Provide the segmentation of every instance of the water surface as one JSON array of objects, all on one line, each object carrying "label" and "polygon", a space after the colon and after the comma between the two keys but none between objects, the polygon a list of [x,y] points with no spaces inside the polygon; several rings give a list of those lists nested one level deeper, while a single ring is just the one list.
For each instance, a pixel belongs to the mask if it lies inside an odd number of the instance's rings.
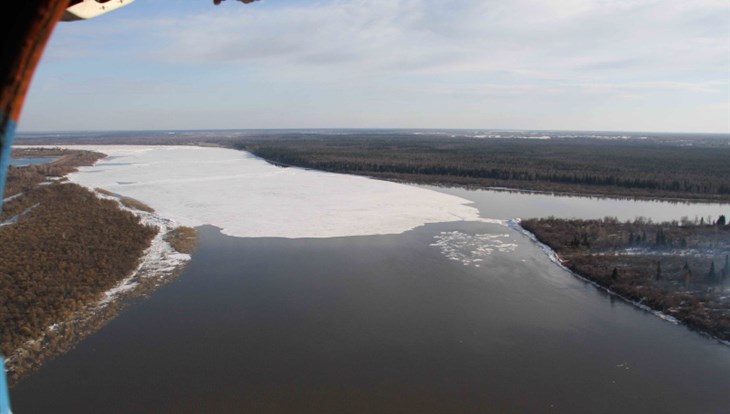
[{"label": "water surface", "polygon": [[[11,391],[16,412],[123,413],[275,412],[432,413],[587,413],[725,413],[730,411],[730,348],[682,327],[676,326],[611,297],[554,266],[534,243],[501,225],[470,222],[430,224],[399,235],[320,239],[230,238],[209,225],[201,229],[201,244],[184,275],[131,308],[68,354],[54,360]],[[457,235],[467,243],[474,235],[490,235],[513,247],[479,254],[480,263],[451,260],[435,243],[446,235]],[[468,257],[475,244],[451,243],[454,251]]]}]

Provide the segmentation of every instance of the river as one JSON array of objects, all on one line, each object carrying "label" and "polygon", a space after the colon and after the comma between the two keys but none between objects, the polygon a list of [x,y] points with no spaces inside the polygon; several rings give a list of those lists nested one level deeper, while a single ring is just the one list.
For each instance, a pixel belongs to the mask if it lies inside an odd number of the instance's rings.
[{"label": "river", "polygon": [[[127,308],[120,316],[68,353],[53,360],[10,391],[15,412],[98,413],[300,412],[539,413],[726,413],[730,411],[730,347],[620,301],[554,265],[536,243],[497,222],[470,220],[428,223],[394,234],[357,235],[345,237],[233,237],[210,225],[200,225],[201,242],[186,271],[177,280]],[[680,204],[453,189],[436,189],[472,201],[482,219],[544,216],[615,217],[626,219],[644,215],[657,221],[728,213],[729,205]]]}]

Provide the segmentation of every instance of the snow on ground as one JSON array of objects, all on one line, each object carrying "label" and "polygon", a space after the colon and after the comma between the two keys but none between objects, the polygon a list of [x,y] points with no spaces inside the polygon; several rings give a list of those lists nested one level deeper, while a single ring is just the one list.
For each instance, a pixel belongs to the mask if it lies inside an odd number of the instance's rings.
[{"label": "snow on ground", "polygon": [[719,246],[719,248],[704,248],[700,249],[694,248],[686,248],[660,249],[641,247],[631,247],[613,251],[594,253],[597,255],[632,256],[646,255],[665,256],[685,256],[710,258],[715,257],[718,253],[723,251],[723,246]]},{"label": "snow on ground", "polygon": [[20,218],[26,215],[36,208],[41,204],[37,203],[22,212],[12,217],[7,220],[0,222],[0,227],[2,227],[10,225],[17,223]]},{"label": "snow on ground", "polygon": [[[120,204],[120,208],[130,211],[137,215],[143,225],[154,226],[159,229],[158,233],[151,242],[150,246],[143,254],[137,269],[126,278],[120,281],[117,285],[105,292],[104,296],[97,306],[104,306],[119,297],[136,289],[142,279],[154,278],[161,283],[167,278],[171,276],[191,259],[191,255],[178,252],[165,240],[165,236],[179,224],[155,214],[127,208]],[[99,198],[115,199],[112,197],[97,193]]]},{"label": "snow on ground", "polygon": [[428,223],[480,220],[478,210],[468,205],[470,201],[454,196],[411,186],[361,177],[293,168],[276,167],[246,152],[222,148],[171,146],[69,146],[69,148],[93,150],[110,156],[91,167],[83,167],[76,173],[69,175],[70,180],[90,188],[103,188],[114,193],[134,198],[151,206],[161,216],[191,227],[208,224],[221,228],[224,234],[240,237],[316,238],[384,234],[398,234]]},{"label": "snow on ground", "polygon": [[3,204],[13,200],[14,199],[21,197],[24,194],[21,192],[3,199],[2,202]]}]

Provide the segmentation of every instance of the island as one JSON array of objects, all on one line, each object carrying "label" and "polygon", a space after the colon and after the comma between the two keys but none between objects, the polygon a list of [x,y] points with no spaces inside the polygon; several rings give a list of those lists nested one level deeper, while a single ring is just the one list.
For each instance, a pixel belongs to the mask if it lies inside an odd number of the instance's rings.
[{"label": "island", "polygon": [[[171,256],[178,252],[165,251],[167,240],[181,252],[190,253],[194,247],[195,229],[176,227],[154,219],[152,209],[136,201],[115,195],[101,189],[93,191],[67,181],[64,177],[79,167],[91,165],[105,156],[100,153],[49,148],[29,148],[14,150],[14,158],[52,159],[52,162],[10,168],[0,223],[0,303],[0,353],[6,356],[10,383],[14,384],[50,357],[69,350],[82,339],[105,324],[126,304],[125,299],[144,294],[169,281],[170,277],[140,263],[145,255]],[[187,254],[180,253],[176,258],[177,273],[185,263]]]}]

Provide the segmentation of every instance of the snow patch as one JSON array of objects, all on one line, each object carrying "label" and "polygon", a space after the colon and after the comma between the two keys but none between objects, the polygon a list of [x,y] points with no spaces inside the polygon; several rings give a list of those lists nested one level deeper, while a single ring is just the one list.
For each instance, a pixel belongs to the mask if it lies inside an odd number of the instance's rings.
[{"label": "snow patch", "polygon": [[40,205],[40,203],[37,203],[22,212],[2,222],[0,222],[0,227],[8,226],[17,223],[21,217],[25,216]]},{"label": "snow patch", "polygon": [[3,199],[2,202],[2,203],[6,203],[22,196],[24,193],[20,192],[22,193],[18,193]]}]

